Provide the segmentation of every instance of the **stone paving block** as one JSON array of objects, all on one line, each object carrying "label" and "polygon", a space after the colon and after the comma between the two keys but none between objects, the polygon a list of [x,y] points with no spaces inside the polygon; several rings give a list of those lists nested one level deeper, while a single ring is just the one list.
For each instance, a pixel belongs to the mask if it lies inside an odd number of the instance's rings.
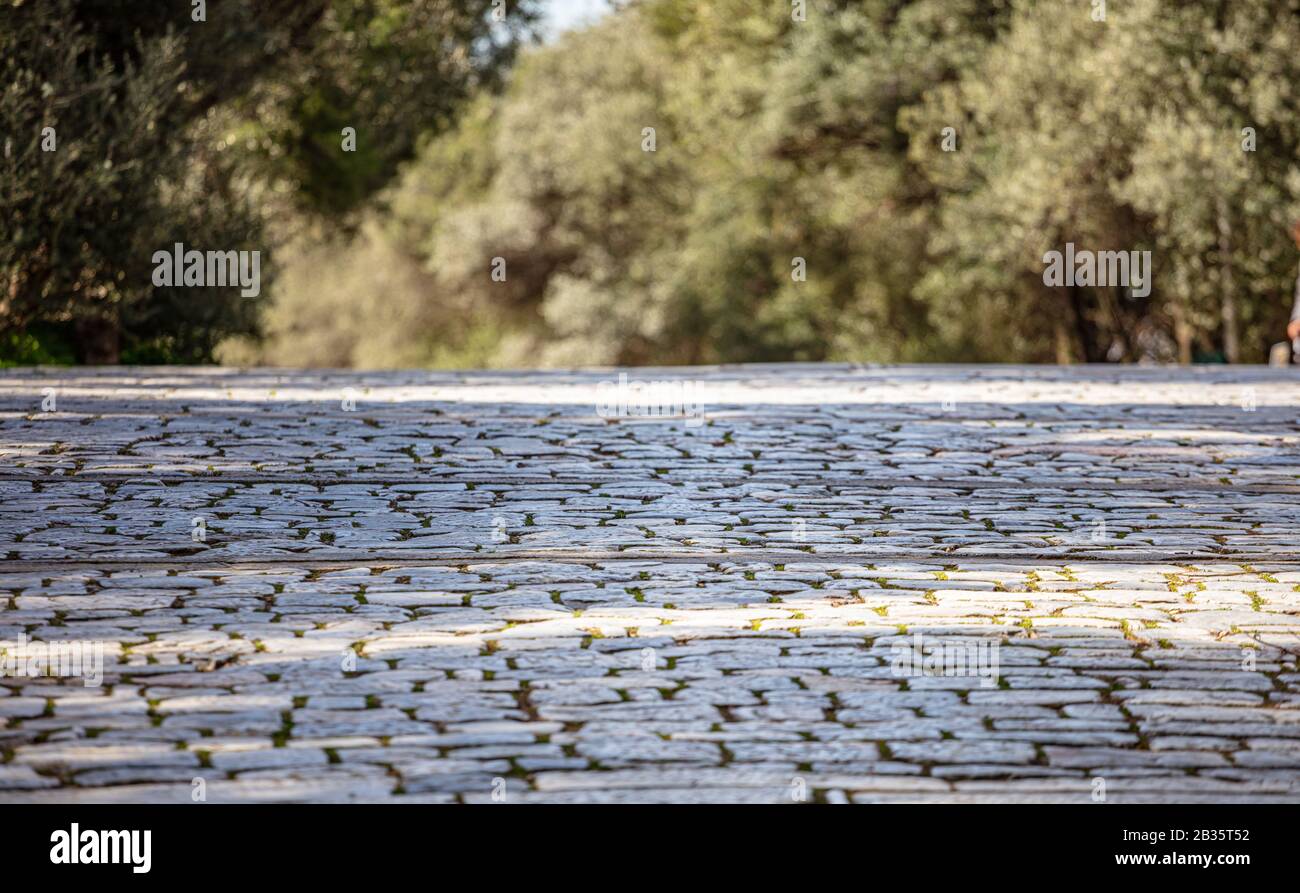
[{"label": "stone paving block", "polygon": [[[1300,380],[1268,369],[869,367],[826,364],[655,370],[701,382],[711,397],[704,424],[598,417],[596,391],[609,372],[342,373],[278,370],[0,370],[0,662],[25,641],[53,647],[0,673],[0,802],[190,802],[191,781],[203,777],[210,802],[501,802],[677,802],[1091,802],[1091,778],[1106,778],[1108,803],[1300,801],[1300,498]],[[103,650],[98,684],[69,662],[78,642]],[[1238,392],[1249,383],[1269,398],[1246,416]],[[45,386],[64,390],[59,413],[38,413]],[[939,383],[956,392],[953,412],[935,399]],[[355,414],[340,408],[344,386],[360,395]]]}]

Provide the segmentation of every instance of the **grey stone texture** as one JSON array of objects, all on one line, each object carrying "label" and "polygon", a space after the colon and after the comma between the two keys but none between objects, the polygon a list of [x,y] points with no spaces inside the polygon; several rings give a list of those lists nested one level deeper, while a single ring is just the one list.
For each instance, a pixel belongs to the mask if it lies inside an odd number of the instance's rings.
[{"label": "grey stone texture", "polygon": [[[770,366],[627,371],[631,381],[692,380],[705,401],[703,420],[601,412],[602,388],[618,371],[353,373],[209,368],[0,370],[0,642],[96,642],[105,648],[102,685],[72,676],[0,674],[0,802],[196,802],[352,801],[457,802],[1092,802],[1101,779],[1110,802],[1300,802],[1300,378],[1287,369]],[[898,656],[916,644],[976,661],[965,674],[899,670]],[[49,387],[57,410],[41,411]]]}]

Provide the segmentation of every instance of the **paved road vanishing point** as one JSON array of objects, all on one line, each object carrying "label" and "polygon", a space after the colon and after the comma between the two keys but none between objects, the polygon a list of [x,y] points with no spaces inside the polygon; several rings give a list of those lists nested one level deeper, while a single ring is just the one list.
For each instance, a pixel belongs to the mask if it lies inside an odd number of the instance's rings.
[{"label": "paved road vanishing point", "polygon": [[[0,639],[8,644],[0,684],[0,802],[137,801],[679,802],[1300,801],[1300,378],[1288,369],[778,366],[661,370],[614,372],[353,373],[164,368],[0,371]],[[622,399],[661,379],[660,393],[698,398],[702,416],[646,419]],[[81,675],[39,675],[17,654],[69,655],[85,656]]]}]

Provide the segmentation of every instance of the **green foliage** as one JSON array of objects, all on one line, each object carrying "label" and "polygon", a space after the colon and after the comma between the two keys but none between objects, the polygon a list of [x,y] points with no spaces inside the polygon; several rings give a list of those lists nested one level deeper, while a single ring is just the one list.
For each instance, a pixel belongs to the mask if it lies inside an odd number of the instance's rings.
[{"label": "green foliage", "polygon": [[[1221,344],[1229,357],[1259,362],[1281,333],[1296,256],[1287,233],[1296,212],[1297,139],[1294,40],[1300,37],[1296,5],[1250,2],[1227,4],[1138,0],[1112,10],[1105,24],[1085,16],[1063,17],[1051,3],[1019,3],[1011,26],[976,67],[910,121],[915,158],[943,187],[939,233],[930,243],[936,259],[917,292],[932,307],[944,309],[939,325],[974,336],[972,359],[1004,357],[1008,334],[1016,346],[1013,356],[1034,360],[1189,359]],[[1044,289],[1041,279],[1043,253],[1068,241],[1095,249],[1152,250],[1155,288],[1146,300],[1123,289]],[[950,156],[950,167],[920,137],[960,117],[965,149]],[[1241,148],[1245,125],[1258,131],[1257,152]]]},{"label": "green foliage", "polygon": [[[399,223],[401,247],[426,266],[443,310],[494,322],[464,326],[481,344],[485,331],[501,334],[491,361],[500,365],[826,359],[935,359],[935,332],[912,290],[927,261],[927,226],[938,199],[911,159],[897,118],[938,80],[951,77],[989,38],[988,3],[920,4],[900,16],[899,4],[862,4],[793,24],[785,2],[650,0],[521,57],[506,92],[468,126],[430,144],[408,168],[386,198]],[[906,56],[929,43],[935,62],[916,70]],[[489,276],[495,257],[506,262],[506,282]],[[794,280],[796,257],[807,264],[806,280]],[[654,128],[655,151],[646,151],[645,128]],[[419,295],[392,297],[394,301],[417,304]],[[451,191],[462,175],[473,187]]]},{"label": "green foliage", "polygon": [[[1287,232],[1300,209],[1300,0],[1125,0],[1096,22],[1092,4],[1039,0],[816,0],[796,22],[787,0],[638,0],[593,25],[512,57],[531,11],[512,2],[509,28],[489,24],[490,0],[330,0],[252,5],[197,43],[192,30],[160,22],[131,3],[54,0],[42,9],[76,9],[78,28],[23,5],[24,39],[6,42],[0,117],[16,138],[0,199],[18,233],[0,256],[1,316],[18,333],[35,323],[83,327],[99,313],[123,328],[124,355],[204,359],[218,334],[241,333],[220,354],[244,362],[344,365],[496,365],[729,362],[758,360],[943,361],[1261,360],[1284,326],[1298,256]],[[203,301],[137,286],[151,247],[177,240],[273,246],[279,276],[260,342],[248,301]],[[1152,251],[1155,281],[1149,296],[1129,287],[1046,287],[1043,255],[1068,243],[1092,250]],[[63,102],[78,125],[57,158],[40,157],[33,137]],[[357,128],[357,152],[338,152],[341,128]],[[113,9],[121,21],[90,17],[89,9]]]},{"label": "green foliage", "polygon": [[[536,16],[531,2],[512,2],[504,23],[491,23],[492,0],[328,0],[313,27],[310,44],[286,66],[283,77],[262,81],[243,104],[252,127],[245,136],[262,169],[292,194],[298,208],[319,214],[342,215],[387,183],[400,163],[410,158],[424,134],[446,130],[471,91],[495,88],[501,68],[513,57],[517,41]],[[355,152],[339,152],[342,128],[353,127],[358,137]]]},{"label": "green foliage", "polygon": [[[205,21],[193,21],[190,3],[154,4],[126,0],[6,0],[0,4],[0,216],[8,226],[0,245],[0,336],[9,340],[6,356],[32,355],[32,338],[52,357],[58,344],[69,344],[79,362],[199,362],[209,360],[218,342],[230,335],[254,336],[261,307],[234,288],[157,287],[152,283],[153,253],[179,242],[201,250],[258,250],[268,262],[278,243],[304,227],[350,225],[346,214],[383,186],[414,149],[421,134],[443,129],[470,90],[489,86],[532,16],[529,3],[515,10],[508,26],[495,26],[486,15],[491,0],[212,0]],[[357,152],[342,152],[342,126],[357,128]],[[276,266],[263,263],[263,286],[269,290]]]},{"label": "green foliage", "polygon": [[436,322],[432,303],[397,301],[394,296],[429,291],[428,277],[408,257],[396,251],[367,225],[351,238],[321,232],[296,240],[281,250],[281,261],[288,268],[280,283],[280,298],[267,312],[265,347],[245,339],[225,343],[219,358],[234,364],[268,363],[293,366],[304,365],[331,366],[418,365],[431,351]]},{"label": "green foliage", "polygon": [[70,345],[60,338],[57,332],[39,332],[35,331],[17,332],[10,331],[0,336],[0,367],[44,365],[71,365],[76,359]]}]

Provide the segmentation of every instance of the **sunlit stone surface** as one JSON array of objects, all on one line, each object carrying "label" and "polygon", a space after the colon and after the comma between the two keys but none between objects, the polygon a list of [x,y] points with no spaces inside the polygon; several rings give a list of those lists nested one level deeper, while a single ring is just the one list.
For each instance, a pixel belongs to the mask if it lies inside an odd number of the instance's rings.
[{"label": "sunlit stone surface", "polygon": [[[1300,378],[1285,369],[784,366],[626,371],[632,394],[646,382],[687,382],[702,412],[670,419],[607,400],[619,373],[307,373],[218,369],[0,371],[0,640],[103,644],[102,685],[77,676],[0,675],[0,801],[180,801],[314,800],[687,802],[894,801],[1300,801]],[[909,674],[897,661],[918,643],[950,653],[997,655],[967,675]]]}]

